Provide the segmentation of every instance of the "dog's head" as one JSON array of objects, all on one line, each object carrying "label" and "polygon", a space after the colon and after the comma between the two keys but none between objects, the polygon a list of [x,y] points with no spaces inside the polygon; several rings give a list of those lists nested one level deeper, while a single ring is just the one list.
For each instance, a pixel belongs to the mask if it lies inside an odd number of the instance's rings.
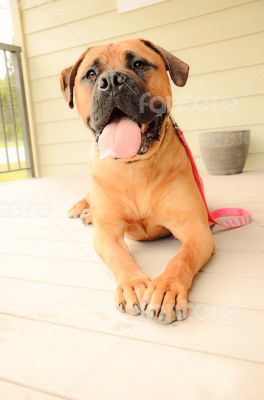
[{"label": "dog's head", "polygon": [[167,71],[168,71],[173,82],[178,86],[184,86],[188,76],[188,65],[164,49],[145,40],[130,40],[112,44],[94,47],[89,49],[81,55],[74,65],[63,70],[60,77],[61,88],[70,107],[74,107],[74,93],[78,112],[85,123],[93,132],[97,141],[107,125],[115,121],[116,125],[125,116],[138,125],[141,135],[141,143],[137,154],[144,154],[153,142],[159,139],[159,131],[165,116],[171,109],[171,91]]}]

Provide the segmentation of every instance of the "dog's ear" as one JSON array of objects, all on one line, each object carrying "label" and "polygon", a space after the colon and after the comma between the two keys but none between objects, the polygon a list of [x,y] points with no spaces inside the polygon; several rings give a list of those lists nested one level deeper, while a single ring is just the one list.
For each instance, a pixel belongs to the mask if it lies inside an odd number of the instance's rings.
[{"label": "dog's ear", "polygon": [[61,90],[65,98],[68,103],[70,108],[74,107],[73,97],[73,93],[75,78],[79,67],[89,49],[83,53],[75,63],[75,64],[62,70],[60,74],[60,80]]},{"label": "dog's ear", "polygon": [[160,55],[164,62],[167,70],[169,71],[170,75],[171,78],[175,85],[179,86],[181,87],[185,85],[188,77],[189,67],[190,66],[175,56],[171,53],[159,46],[152,43],[152,42],[142,39],[140,40],[148,47]]}]

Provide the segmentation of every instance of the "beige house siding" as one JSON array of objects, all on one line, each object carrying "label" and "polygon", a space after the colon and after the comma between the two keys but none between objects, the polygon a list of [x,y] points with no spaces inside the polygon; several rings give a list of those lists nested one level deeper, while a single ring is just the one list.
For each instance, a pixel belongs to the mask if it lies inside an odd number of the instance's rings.
[{"label": "beige house siding", "polygon": [[246,128],[251,130],[252,137],[247,168],[260,168],[264,163],[264,108],[264,1],[226,0],[169,0],[158,4],[122,14],[118,14],[115,0],[66,0],[22,2],[21,15],[25,39],[38,150],[40,171],[42,175],[74,173],[81,172],[85,167],[89,153],[89,134],[79,119],[75,110],[71,111],[61,97],[58,80],[61,69],[72,64],[83,50],[92,45],[136,37],[142,37],[154,41],[172,52],[190,65],[190,78],[185,88],[173,88],[174,103],[173,115],[186,134],[200,166],[204,167],[201,161],[198,143],[198,133],[203,131]]}]

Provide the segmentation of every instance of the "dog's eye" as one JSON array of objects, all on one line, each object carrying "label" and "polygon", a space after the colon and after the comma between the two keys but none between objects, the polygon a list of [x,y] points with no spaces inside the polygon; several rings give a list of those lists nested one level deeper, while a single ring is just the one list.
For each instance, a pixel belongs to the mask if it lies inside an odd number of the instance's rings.
[{"label": "dog's eye", "polygon": [[96,77],[96,73],[95,71],[91,69],[92,70],[88,70],[85,76],[85,78],[90,80],[95,78]]},{"label": "dog's eye", "polygon": [[145,65],[143,61],[139,60],[138,60],[134,62],[134,68],[139,69],[143,69]]}]

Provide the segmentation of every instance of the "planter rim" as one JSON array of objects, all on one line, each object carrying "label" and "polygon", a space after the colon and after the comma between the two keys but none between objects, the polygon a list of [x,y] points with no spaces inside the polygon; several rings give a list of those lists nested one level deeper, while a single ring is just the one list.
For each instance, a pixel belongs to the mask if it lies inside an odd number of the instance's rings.
[{"label": "planter rim", "polygon": [[238,131],[222,131],[202,132],[199,136],[199,143],[201,147],[221,147],[236,146],[244,144],[249,144],[251,135],[249,130],[242,130]]},{"label": "planter rim", "polygon": [[237,130],[230,130],[216,131],[212,131],[200,132],[200,135],[213,134],[222,134],[239,133],[250,133],[250,129],[243,129],[239,130],[239,129]]}]

